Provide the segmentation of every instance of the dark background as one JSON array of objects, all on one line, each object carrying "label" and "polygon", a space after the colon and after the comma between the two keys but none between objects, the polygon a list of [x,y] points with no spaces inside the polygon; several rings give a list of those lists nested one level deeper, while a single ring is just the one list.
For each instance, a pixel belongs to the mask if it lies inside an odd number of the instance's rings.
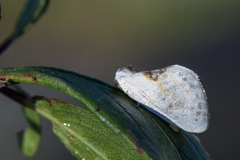
[{"label": "dark background", "polygon": [[[114,75],[117,69],[130,64],[137,68],[142,70],[155,69],[174,64],[179,64],[190,68],[199,75],[207,94],[211,116],[209,129],[201,134],[196,134],[200,139],[203,146],[213,159],[239,159],[240,107],[239,91],[240,71],[239,57],[240,49],[240,1],[213,1],[204,0],[200,1],[185,0],[155,1],[144,1],[138,0],[124,1],[76,1],[56,0],[51,2],[47,12],[33,28],[25,35],[17,40],[0,58],[0,68],[24,66],[51,66],[65,69],[99,79],[108,83],[113,84]],[[19,105],[0,94],[0,105],[1,109],[0,116],[0,159],[9,160],[16,159],[20,160],[28,159],[22,156],[17,146],[15,133],[26,127],[26,123],[22,115]],[[52,132],[50,122],[42,117],[43,131],[41,146],[34,160],[56,160],[75,159]],[[0,41],[4,40],[11,32],[25,1],[2,0],[2,19],[0,23]],[[55,98],[79,105],[72,98],[60,92],[43,86],[22,84],[24,88],[33,95],[43,95],[49,98]]]}]

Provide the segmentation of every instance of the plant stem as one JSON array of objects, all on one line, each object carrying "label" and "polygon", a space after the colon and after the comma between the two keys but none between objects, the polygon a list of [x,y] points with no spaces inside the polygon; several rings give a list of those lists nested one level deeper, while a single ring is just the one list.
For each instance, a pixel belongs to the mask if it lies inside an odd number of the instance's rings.
[{"label": "plant stem", "polygon": [[0,92],[11,99],[21,104],[22,105],[31,109],[32,109],[36,108],[34,107],[34,103],[30,100],[28,96],[12,89],[7,87],[2,87],[1,89],[0,87]]}]

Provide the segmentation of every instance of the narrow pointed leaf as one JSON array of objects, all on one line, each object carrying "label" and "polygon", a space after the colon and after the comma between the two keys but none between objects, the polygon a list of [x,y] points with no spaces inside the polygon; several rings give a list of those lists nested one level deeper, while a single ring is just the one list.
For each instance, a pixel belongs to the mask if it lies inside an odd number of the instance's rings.
[{"label": "narrow pointed leaf", "polygon": [[12,82],[35,83],[54,88],[66,93],[84,105],[104,123],[116,133],[120,134],[126,141],[129,145],[133,145],[140,154],[144,153],[145,151],[154,159],[210,159],[210,157],[197,140],[192,134],[182,131],[176,132],[164,121],[147,110],[143,107],[136,107],[137,104],[120,90],[105,83],[95,79],[68,71],[60,69],[45,67],[21,67],[19,68],[12,68],[0,69],[0,78],[1,82]]},{"label": "narrow pointed leaf", "polygon": [[[43,14],[46,10],[49,4],[49,0],[27,0],[24,8],[22,12],[19,17],[14,30],[12,34],[7,37],[0,45],[0,56],[6,48],[7,49],[14,40],[25,33],[32,27]],[[0,13],[1,11],[1,3],[0,5]],[[1,12],[0,14],[0,19],[1,17]]]},{"label": "narrow pointed leaf", "polygon": [[27,0],[26,4],[25,5],[24,9],[20,17],[19,18],[17,23],[15,27],[15,36],[17,37],[28,31],[36,21],[40,18],[47,8],[48,4],[49,4],[49,0]]}]

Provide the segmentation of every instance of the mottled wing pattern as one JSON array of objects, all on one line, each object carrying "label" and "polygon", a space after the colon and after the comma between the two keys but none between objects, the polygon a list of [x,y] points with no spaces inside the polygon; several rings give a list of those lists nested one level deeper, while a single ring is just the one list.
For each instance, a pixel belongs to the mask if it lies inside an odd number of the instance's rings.
[{"label": "mottled wing pattern", "polygon": [[140,72],[142,71],[137,70],[130,66],[124,67],[119,69],[116,73],[115,81],[116,81],[119,88],[120,88],[133,99],[140,103],[149,110],[157,115],[169,123],[173,125],[189,132],[193,132],[198,133],[205,131],[207,128],[209,123],[208,108],[207,100],[205,92],[199,80],[197,75],[192,71],[182,66],[177,65],[173,65],[162,69]]}]

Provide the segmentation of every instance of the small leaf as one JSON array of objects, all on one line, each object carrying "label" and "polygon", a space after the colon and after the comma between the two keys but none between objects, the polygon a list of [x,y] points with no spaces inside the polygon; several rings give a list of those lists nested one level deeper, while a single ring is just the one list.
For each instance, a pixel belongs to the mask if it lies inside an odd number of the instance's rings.
[{"label": "small leaf", "polygon": [[15,27],[15,31],[16,37],[17,37],[21,35],[30,29],[35,22],[40,18],[47,8],[48,4],[49,4],[49,0],[28,0],[20,17]]},{"label": "small leaf", "polygon": [[29,126],[25,130],[18,133],[18,140],[20,148],[22,152],[25,156],[30,157],[34,156],[38,150],[41,138],[41,133],[40,118],[37,112],[28,108],[22,106],[23,112],[29,124]]},{"label": "small leaf", "polygon": [[[49,0],[28,0],[17,22],[14,30],[12,34],[5,39],[0,45],[0,56],[6,48],[17,38],[29,30],[33,25],[33,24],[37,22],[37,21],[43,14],[46,10],[48,6],[49,2]],[[0,17],[1,15],[1,3],[0,5]]]},{"label": "small leaf", "polygon": [[[41,126],[40,117],[38,113],[36,111],[26,107],[22,106],[22,108],[23,114],[26,119],[28,123],[28,127],[23,131],[20,131],[18,134],[18,140],[19,146],[23,154],[28,157],[33,157],[36,153],[38,150],[41,139]],[[13,85],[13,89],[14,88],[20,93],[26,96],[27,98],[28,94],[25,91],[21,89],[19,85]]]},{"label": "small leaf", "polygon": [[119,134],[125,139],[126,143],[135,147],[139,154],[146,152],[154,159],[210,159],[210,157],[197,140],[192,134],[182,131],[176,132],[164,121],[143,107],[136,107],[137,104],[120,90],[105,83],[95,79],[72,72],[55,68],[43,67],[21,67],[19,68],[12,68],[0,69],[0,80],[5,83],[8,82],[14,82],[35,83],[54,88],[63,92],[71,96],[85,106],[103,122],[117,134]]}]

